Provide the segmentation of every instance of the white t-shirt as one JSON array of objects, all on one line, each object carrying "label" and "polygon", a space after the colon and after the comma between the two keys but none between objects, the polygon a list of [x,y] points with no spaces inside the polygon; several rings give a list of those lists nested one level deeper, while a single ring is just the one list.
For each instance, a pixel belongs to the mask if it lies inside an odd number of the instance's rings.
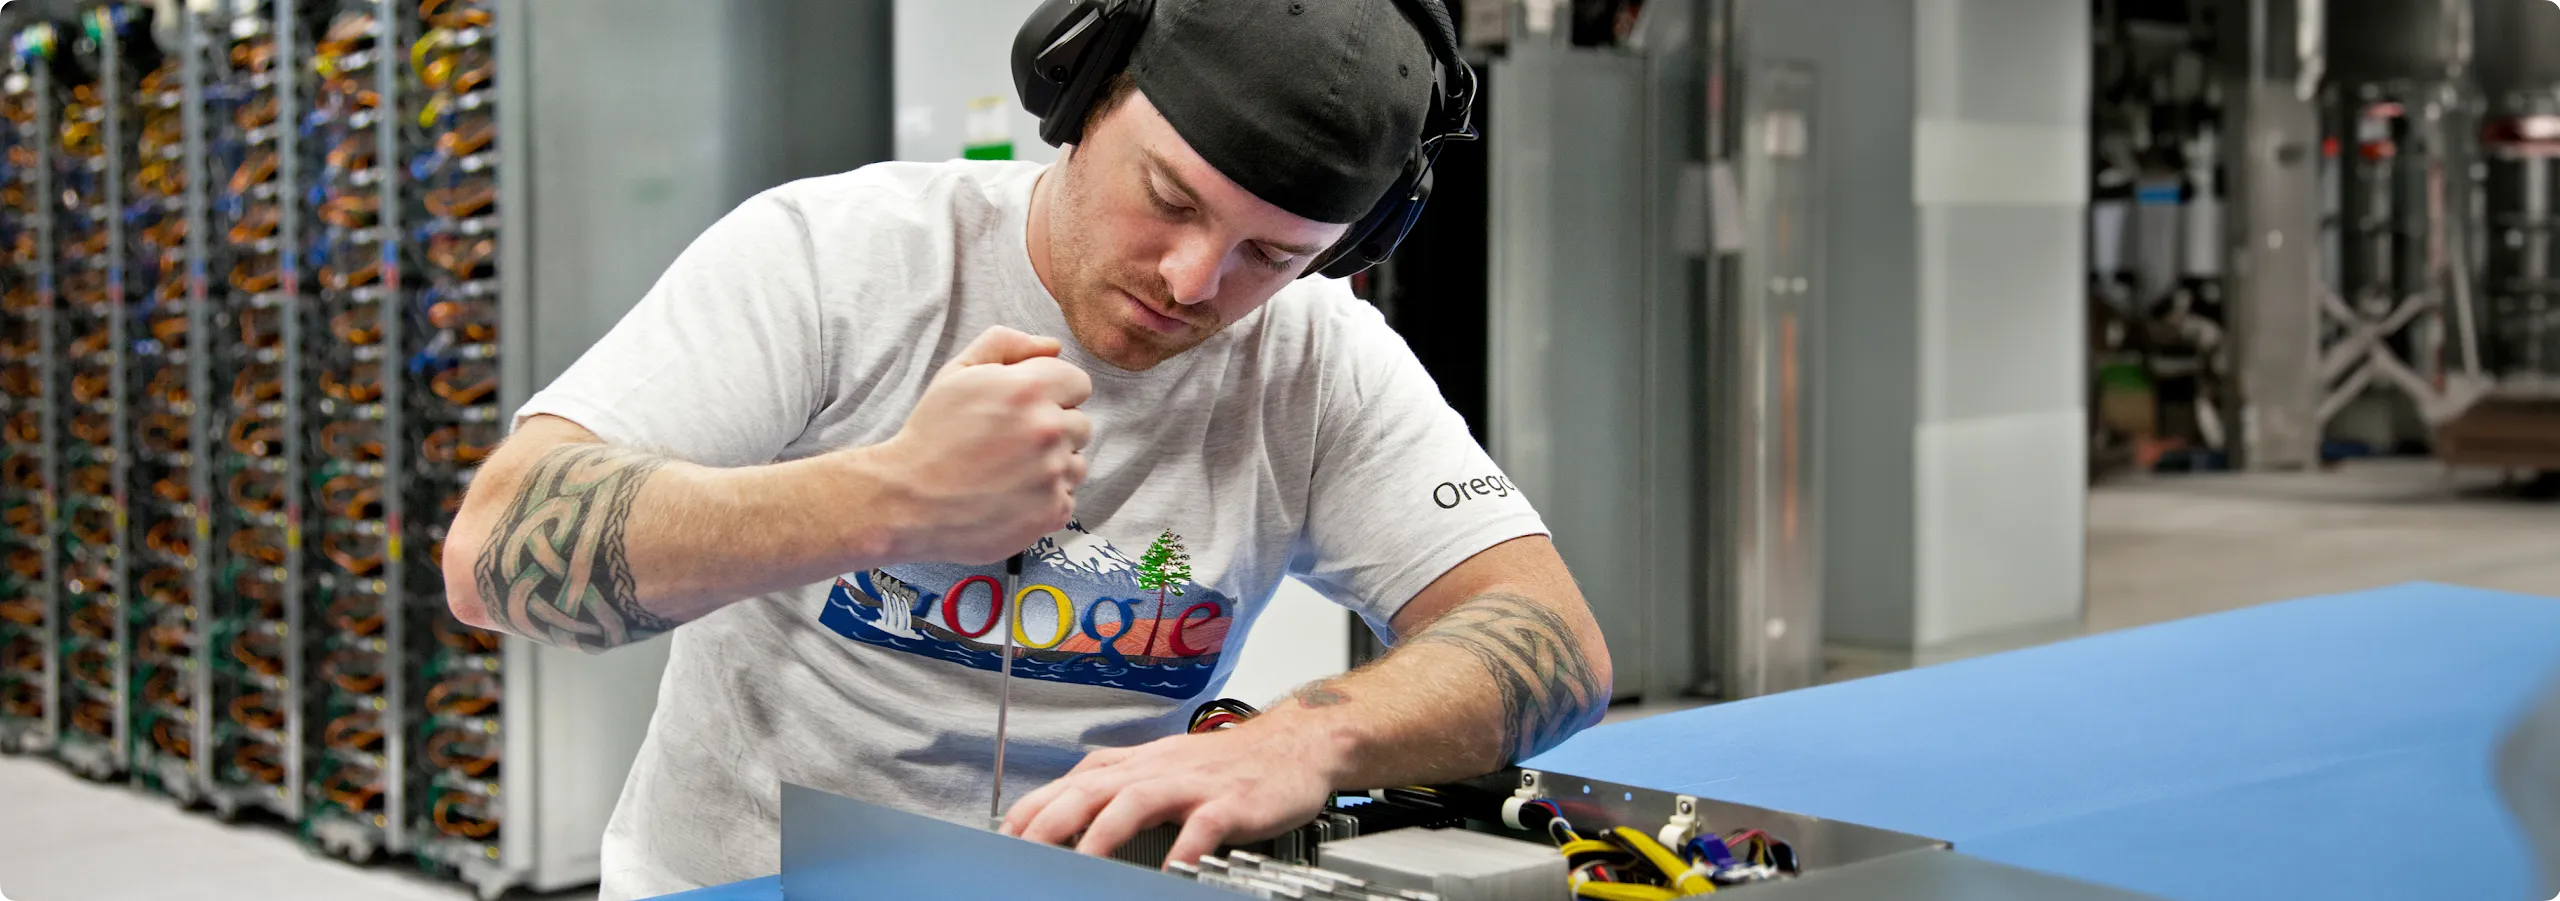
[{"label": "white t-shirt", "polygon": [[1196,703],[1217,697],[1247,631],[1285,576],[1295,574],[1379,629],[1429,582],[1483,549],[1545,528],[1472,437],[1399,336],[1337,280],[1302,279],[1200,346],[1142,374],[1119,370],[1085,353],[1031,267],[1025,244],[1030,193],[1042,167],[1024,162],[884,163],[782,186],[751,199],[700,236],[616,328],[517,414],[563,416],[607,440],[713,466],[750,466],[881,442],[895,435],[939,366],[993,324],[1062,339],[1065,359],[1092,375],[1090,468],[1071,527],[1039,542],[1020,581],[1018,625],[991,607],[1003,567],[907,563],[739,602],[676,630],[656,712],[603,842],[604,898],[643,897],[777,872],[779,786],[784,780],[971,825],[983,825],[993,752],[999,628],[1016,634],[1006,803],[1061,775],[1090,750],[1178,734]]}]

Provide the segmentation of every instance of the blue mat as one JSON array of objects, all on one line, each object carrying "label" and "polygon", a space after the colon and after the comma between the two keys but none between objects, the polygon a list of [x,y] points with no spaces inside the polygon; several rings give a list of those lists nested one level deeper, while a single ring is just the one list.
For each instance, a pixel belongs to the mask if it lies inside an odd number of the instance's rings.
[{"label": "blue mat", "polygon": [[783,897],[780,875],[699,889],[660,897],[659,901],[780,901]]},{"label": "blue mat", "polygon": [[2494,792],[2491,766],[2496,740],[2560,665],[2560,600],[2423,584],[2275,604],[1594,729],[1525,765],[1702,795],[1949,839],[1962,851],[2012,865],[2192,901],[2421,898],[2538,899],[2527,848]]},{"label": "blue mat", "polygon": [[[2498,736],[2560,665],[2560,600],[2421,584],[2279,603],[1594,729],[1524,765],[1822,816],[1950,840],[1959,850],[2004,863],[2187,901],[2240,901],[2432,898],[2539,901],[2527,848],[2492,789],[2491,758]],[[683,893],[683,901],[779,901],[778,878]]]}]

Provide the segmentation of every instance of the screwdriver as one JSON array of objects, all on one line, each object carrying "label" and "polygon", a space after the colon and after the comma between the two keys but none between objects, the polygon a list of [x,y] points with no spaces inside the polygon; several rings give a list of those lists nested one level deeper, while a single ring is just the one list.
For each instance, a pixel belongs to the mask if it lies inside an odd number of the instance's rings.
[{"label": "screwdriver", "polygon": [[[1010,691],[1010,671],[1015,647],[1013,639],[1018,624],[1004,622],[999,627],[1002,633],[999,706],[996,727],[992,793],[990,800],[989,829],[1000,829],[1003,817],[1001,802],[1004,778]],[[1002,590],[995,599],[1000,621],[1008,601],[1020,587],[1019,583],[1024,568],[1025,554],[1017,553],[1007,560]]]}]

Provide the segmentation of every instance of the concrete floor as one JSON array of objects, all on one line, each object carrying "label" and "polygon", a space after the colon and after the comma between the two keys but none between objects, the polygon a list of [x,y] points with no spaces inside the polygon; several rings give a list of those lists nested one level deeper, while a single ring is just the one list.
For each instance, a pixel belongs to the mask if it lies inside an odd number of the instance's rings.
[{"label": "concrete floor", "polygon": [[[2495,476],[2449,476],[2429,463],[2385,461],[2307,475],[2151,478],[2103,484],[2091,495],[2087,631],[2116,629],[2284,599],[2420,580],[2560,596],[2560,502],[2523,500],[2497,490]],[[0,758],[0,901],[158,901],[168,899],[289,901],[358,898],[398,901],[464,901],[472,896],[460,888],[423,879],[405,865],[350,866],[310,856],[280,827],[225,824],[124,788],[84,782],[45,762]],[[1613,711],[1613,721],[1679,708],[1673,703]],[[1851,664],[1834,671],[1839,678],[1861,673]],[[551,898],[590,899],[593,893],[569,893]]]},{"label": "concrete floor", "polygon": [[2091,495],[2090,511],[2088,631],[2110,630],[2279,600],[2422,580],[2560,597],[2560,501],[2525,499],[2499,488],[2495,473],[2447,474],[2441,466],[2419,461],[2373,461],[2321,474],[2156,478],[2105,485]]}]

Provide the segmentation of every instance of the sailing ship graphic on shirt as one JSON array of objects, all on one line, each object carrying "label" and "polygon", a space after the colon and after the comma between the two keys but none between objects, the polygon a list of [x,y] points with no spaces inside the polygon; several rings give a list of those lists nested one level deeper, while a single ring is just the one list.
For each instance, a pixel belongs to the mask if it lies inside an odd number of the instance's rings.
[{"label": "sailing ship graphic on shirt", "polygon": [[837,578],[819,618],[822,625],[850,640],[990,671],[999,669],[1006,631],[1013,633],[1015,677],[1120,689],[1179,699],[1200,695],[1217,669],[1237,610],[1232,598],[1191,580],[1186,549],[1172,532],[1159,533],[1141,558],[1135,560],[1101,537],[1072,523],[1026,550],[1025,569],[1004,605],[995,602],[1005,585],[1002,565],[900,564]]}]

